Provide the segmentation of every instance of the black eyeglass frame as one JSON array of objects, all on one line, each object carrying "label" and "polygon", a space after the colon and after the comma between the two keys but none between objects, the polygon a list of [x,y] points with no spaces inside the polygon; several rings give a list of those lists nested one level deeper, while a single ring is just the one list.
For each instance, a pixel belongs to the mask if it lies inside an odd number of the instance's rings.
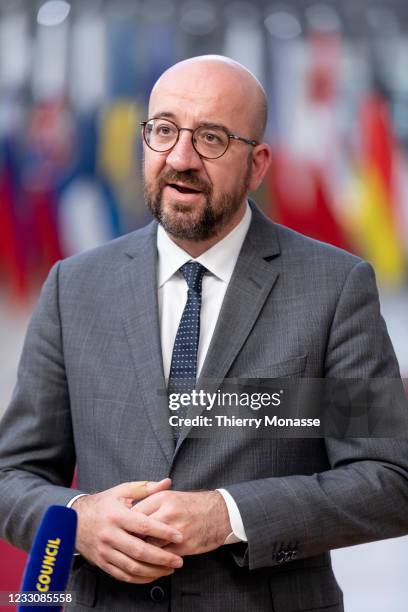
[{"label": "black eyeglass frame", "polygon": [[[214,124],[210,127],[220,129],[228,136],[228,143],[223,153],[215,157],[209,157],[201,154],[197,149],[194,143],[194,135],[196,131],[207,126],[205,125],[198,125],[195,129],[179,127],[177,124],[166,117],[155,117],[139,123],[141,125],[143,134],[143,138],[147,146],[152,150],[159,153],[166,153],[175,147],[179,140],[181,130],[182,131],[187,131],[191,132],[192,145],[197,154],[204,159],[218,159],[224,155],[228,149],[231,142],[231,140],[238,140],[252,146],[256,146],[259,144],[257,141],[248,139],[231,133],[223,126]],[[146,126],[150,121],[154,121],[160,119],[162,119],[174,125],[178,131],[176,140],[172,146],[167,149],[158,151],[149,144],[146,137]]]}]

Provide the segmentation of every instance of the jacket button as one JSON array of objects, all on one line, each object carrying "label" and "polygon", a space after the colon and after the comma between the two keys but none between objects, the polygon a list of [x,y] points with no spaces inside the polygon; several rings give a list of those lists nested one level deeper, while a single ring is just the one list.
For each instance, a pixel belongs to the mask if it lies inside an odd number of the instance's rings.
[{"label": "jacket button", "polygon": [[152,601],[156,602],[160,602],[164,599],[165,595],[165,593],[164,589],[160,586],[155,585],[157,586],[152,587],[150,591],[150,597]]}]

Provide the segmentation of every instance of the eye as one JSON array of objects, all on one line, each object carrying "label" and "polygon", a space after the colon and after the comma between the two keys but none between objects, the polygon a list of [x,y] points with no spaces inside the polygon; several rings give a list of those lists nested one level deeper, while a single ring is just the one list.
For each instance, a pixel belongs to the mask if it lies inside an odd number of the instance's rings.
[{"label": "eye", "polygon": [[216,133],[212,132],[203,132],[202,137],[203,141],[208,144],[217,144],[221,142],[220,138]]},{"label": "eye", "polygon": [[156,126],[155,129],[156,134],[165,136],[170,134],[173,132],[172,131],[169,125],[163,124]]}]

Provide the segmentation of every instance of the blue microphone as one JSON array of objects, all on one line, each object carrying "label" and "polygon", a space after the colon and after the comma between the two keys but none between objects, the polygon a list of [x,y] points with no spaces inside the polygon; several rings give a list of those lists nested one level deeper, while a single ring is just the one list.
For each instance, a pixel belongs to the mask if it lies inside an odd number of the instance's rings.
[{"label": "blue microphone", "polygon": [[[71,568],[75,547],[75,541],[77,525],[77,515],[74,510],[63,506],[53,505],[48,508],[37,531],[25,570],[20,593],[28,592],[35,593],[35,602],[47,601],[46,595],[50,595],[54,592],[65,592]],[[32,612],[33,605],[20,605],[18,609],[21,612]],[[50,611],[50,605],[35,605],[35,611]],[[54,605],[51,609],[58,609]]]}]

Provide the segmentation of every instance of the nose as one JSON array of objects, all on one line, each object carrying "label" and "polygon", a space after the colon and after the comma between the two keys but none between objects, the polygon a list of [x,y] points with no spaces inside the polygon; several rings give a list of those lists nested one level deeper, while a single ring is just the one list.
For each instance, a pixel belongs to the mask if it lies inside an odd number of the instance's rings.
[{"label": "nose", "polygon": [[179,138],[176,144],[170,152],[168,153],[166,161],[173,169],[180,172],[188,170],[197,170],[201,168],[202,164],[202,160],[194,148],[192,142],[192,132],[183,128],[180,132]]}]

